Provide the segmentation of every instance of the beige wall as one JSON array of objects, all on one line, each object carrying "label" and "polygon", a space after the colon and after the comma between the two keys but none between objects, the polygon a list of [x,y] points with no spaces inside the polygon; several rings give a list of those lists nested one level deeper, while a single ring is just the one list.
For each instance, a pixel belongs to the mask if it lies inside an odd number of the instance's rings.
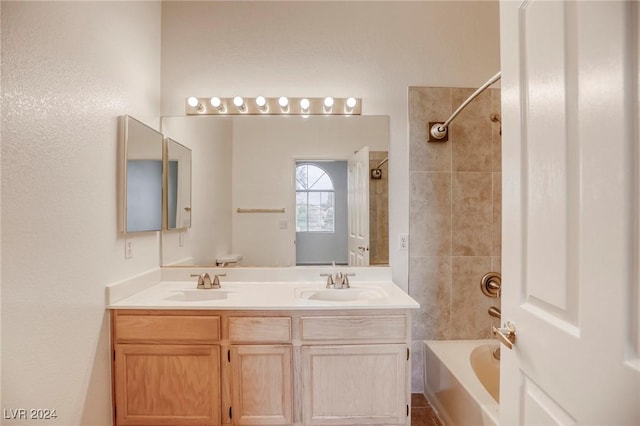
[{"label": "beige wall", "polygon": [[[127,113],[157,128],[160,105],[160,3],[151,2],[2,2],[2,65],[2,408],[56,408],[58,419],[45,422],[49,425],[111,425],[110,361],[108,319],[105,309],[105,284],[158,267],[158,233],[134,235],[134,258],[124,259],[124,238],[118,236],[116,184],[117,117]],[[5,421],[8,425],[34,424],[34,421]]]},{"label": "beige wall", "polygon": [[500,122],[491,122],[490,115],[500,113],[500,89],[489,89],[476,98],[451,124],[448,142],[427,143],[427,122],[443,122],[476,89],[410,87],[409,94],[410,133],[410,174],[411,190],[410,213],[410,273],[409,292],[422,306],[413,319],[414,359],[414,387],[421,381],[422,371],[421,341],[427,339],[442,340],[491,338],[492,319],[487,312],[489,306],[500,306],[499,301],[484,296],[480,288],[480,280],[485,273],[492,271],[500,272],[501,240],[501,147]]}]

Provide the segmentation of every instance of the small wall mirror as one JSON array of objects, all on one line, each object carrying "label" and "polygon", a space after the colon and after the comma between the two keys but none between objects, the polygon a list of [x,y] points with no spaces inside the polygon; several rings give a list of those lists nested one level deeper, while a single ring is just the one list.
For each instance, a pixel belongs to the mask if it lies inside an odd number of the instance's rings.
[{"label": "small wall mirror", "polygon": [[126,233],[150,231],[158,231],[162,229],[163,177],[163,135],[159,132],[130,116],[123,116],[121,120],[121,146],[123,162],[121,172],[122,189],[121,232]]},{"label": "small wall mirror", "polygon": [[165,217],[166,219],[165,229],[185,229],[191,227],[191,172],[192,168],[191,157],[191,149],[167,137],[165,140],[166,175],[166,211]]}]

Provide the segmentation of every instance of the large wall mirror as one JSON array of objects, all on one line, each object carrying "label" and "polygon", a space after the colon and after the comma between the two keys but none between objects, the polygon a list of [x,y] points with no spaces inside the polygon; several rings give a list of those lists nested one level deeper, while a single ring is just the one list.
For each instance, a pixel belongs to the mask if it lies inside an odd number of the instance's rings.
[{"label": "large wall mirror", "polygon": [[[214,266],[220,259],[242,257],[241,266],[285,266],[333,264],[388,265],[388,169],[389,121],[387,116],[239,116],[196,116],[162,117],[162,133],[171,138],[178,140],[192,151],[192,175],[190,213],[191,228],[187,230],[166,230],[162,232],[162,266]],[[348,243],[350,237],[367,238]],[[358,231],[349,236],[349,229]]]}]

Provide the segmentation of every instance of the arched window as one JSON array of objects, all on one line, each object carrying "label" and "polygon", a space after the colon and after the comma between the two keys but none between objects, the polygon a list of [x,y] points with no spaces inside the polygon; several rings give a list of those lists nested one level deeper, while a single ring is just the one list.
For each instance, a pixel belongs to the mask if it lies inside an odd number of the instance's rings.
[{"label": "arched window", "polygon": [[312,164],[299,164],[296,168],[296,232],[334,232],[335,224],[335,192],[333,183],[331,177],[321,168]]}]

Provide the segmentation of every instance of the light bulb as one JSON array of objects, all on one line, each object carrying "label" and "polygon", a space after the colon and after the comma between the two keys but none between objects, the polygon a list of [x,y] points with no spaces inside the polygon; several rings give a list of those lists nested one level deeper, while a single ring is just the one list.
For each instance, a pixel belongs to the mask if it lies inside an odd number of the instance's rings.
[{"label": "light bulb", "polygon": [[286,108],[288,106],[289,102],[288,98],[283,96],[278,99],[278,103],[282,108]]},{"label": "light bulb", "polygon": [[192,96],[188,98],[187,102],[189,106],[194,107],[198,106],[199,102],[197,97]]},{"label": "light bulb", "polygon": [[306,98],[304,98],[300,100],[300,106],[303,111],[304,111],[308,110],[310,106],[310,101]]},{"label": "light bulb", "polygon": [[349,97],[346,101],[346,103],[347,107],[352,108],[353,108],[356,106],[357,100],[353,97]]},{"label": "light bulb", "polygon": [[325,97],[323,103],[326,108],[330,108],[332,107],[334,103],[334,99],[331,97]]},{"label": "light bulb", "polygon": [[210,103],[213,107],[218,108],[221,106],[221,99],[218,97],[213,97],[210,99]]},{"label": "light bulb", "polygon": [[255,101],[258,106],[262,108],[263,107],[266,105],[266,101],[265,97],[261,96],[257,96]]},{"label": "light bulb", "polygon": [[237,96],[233,98],[233,104],[237,107],[239,108],[243,106],[244,105],[244,101],[242,97],[238,96]]}]

